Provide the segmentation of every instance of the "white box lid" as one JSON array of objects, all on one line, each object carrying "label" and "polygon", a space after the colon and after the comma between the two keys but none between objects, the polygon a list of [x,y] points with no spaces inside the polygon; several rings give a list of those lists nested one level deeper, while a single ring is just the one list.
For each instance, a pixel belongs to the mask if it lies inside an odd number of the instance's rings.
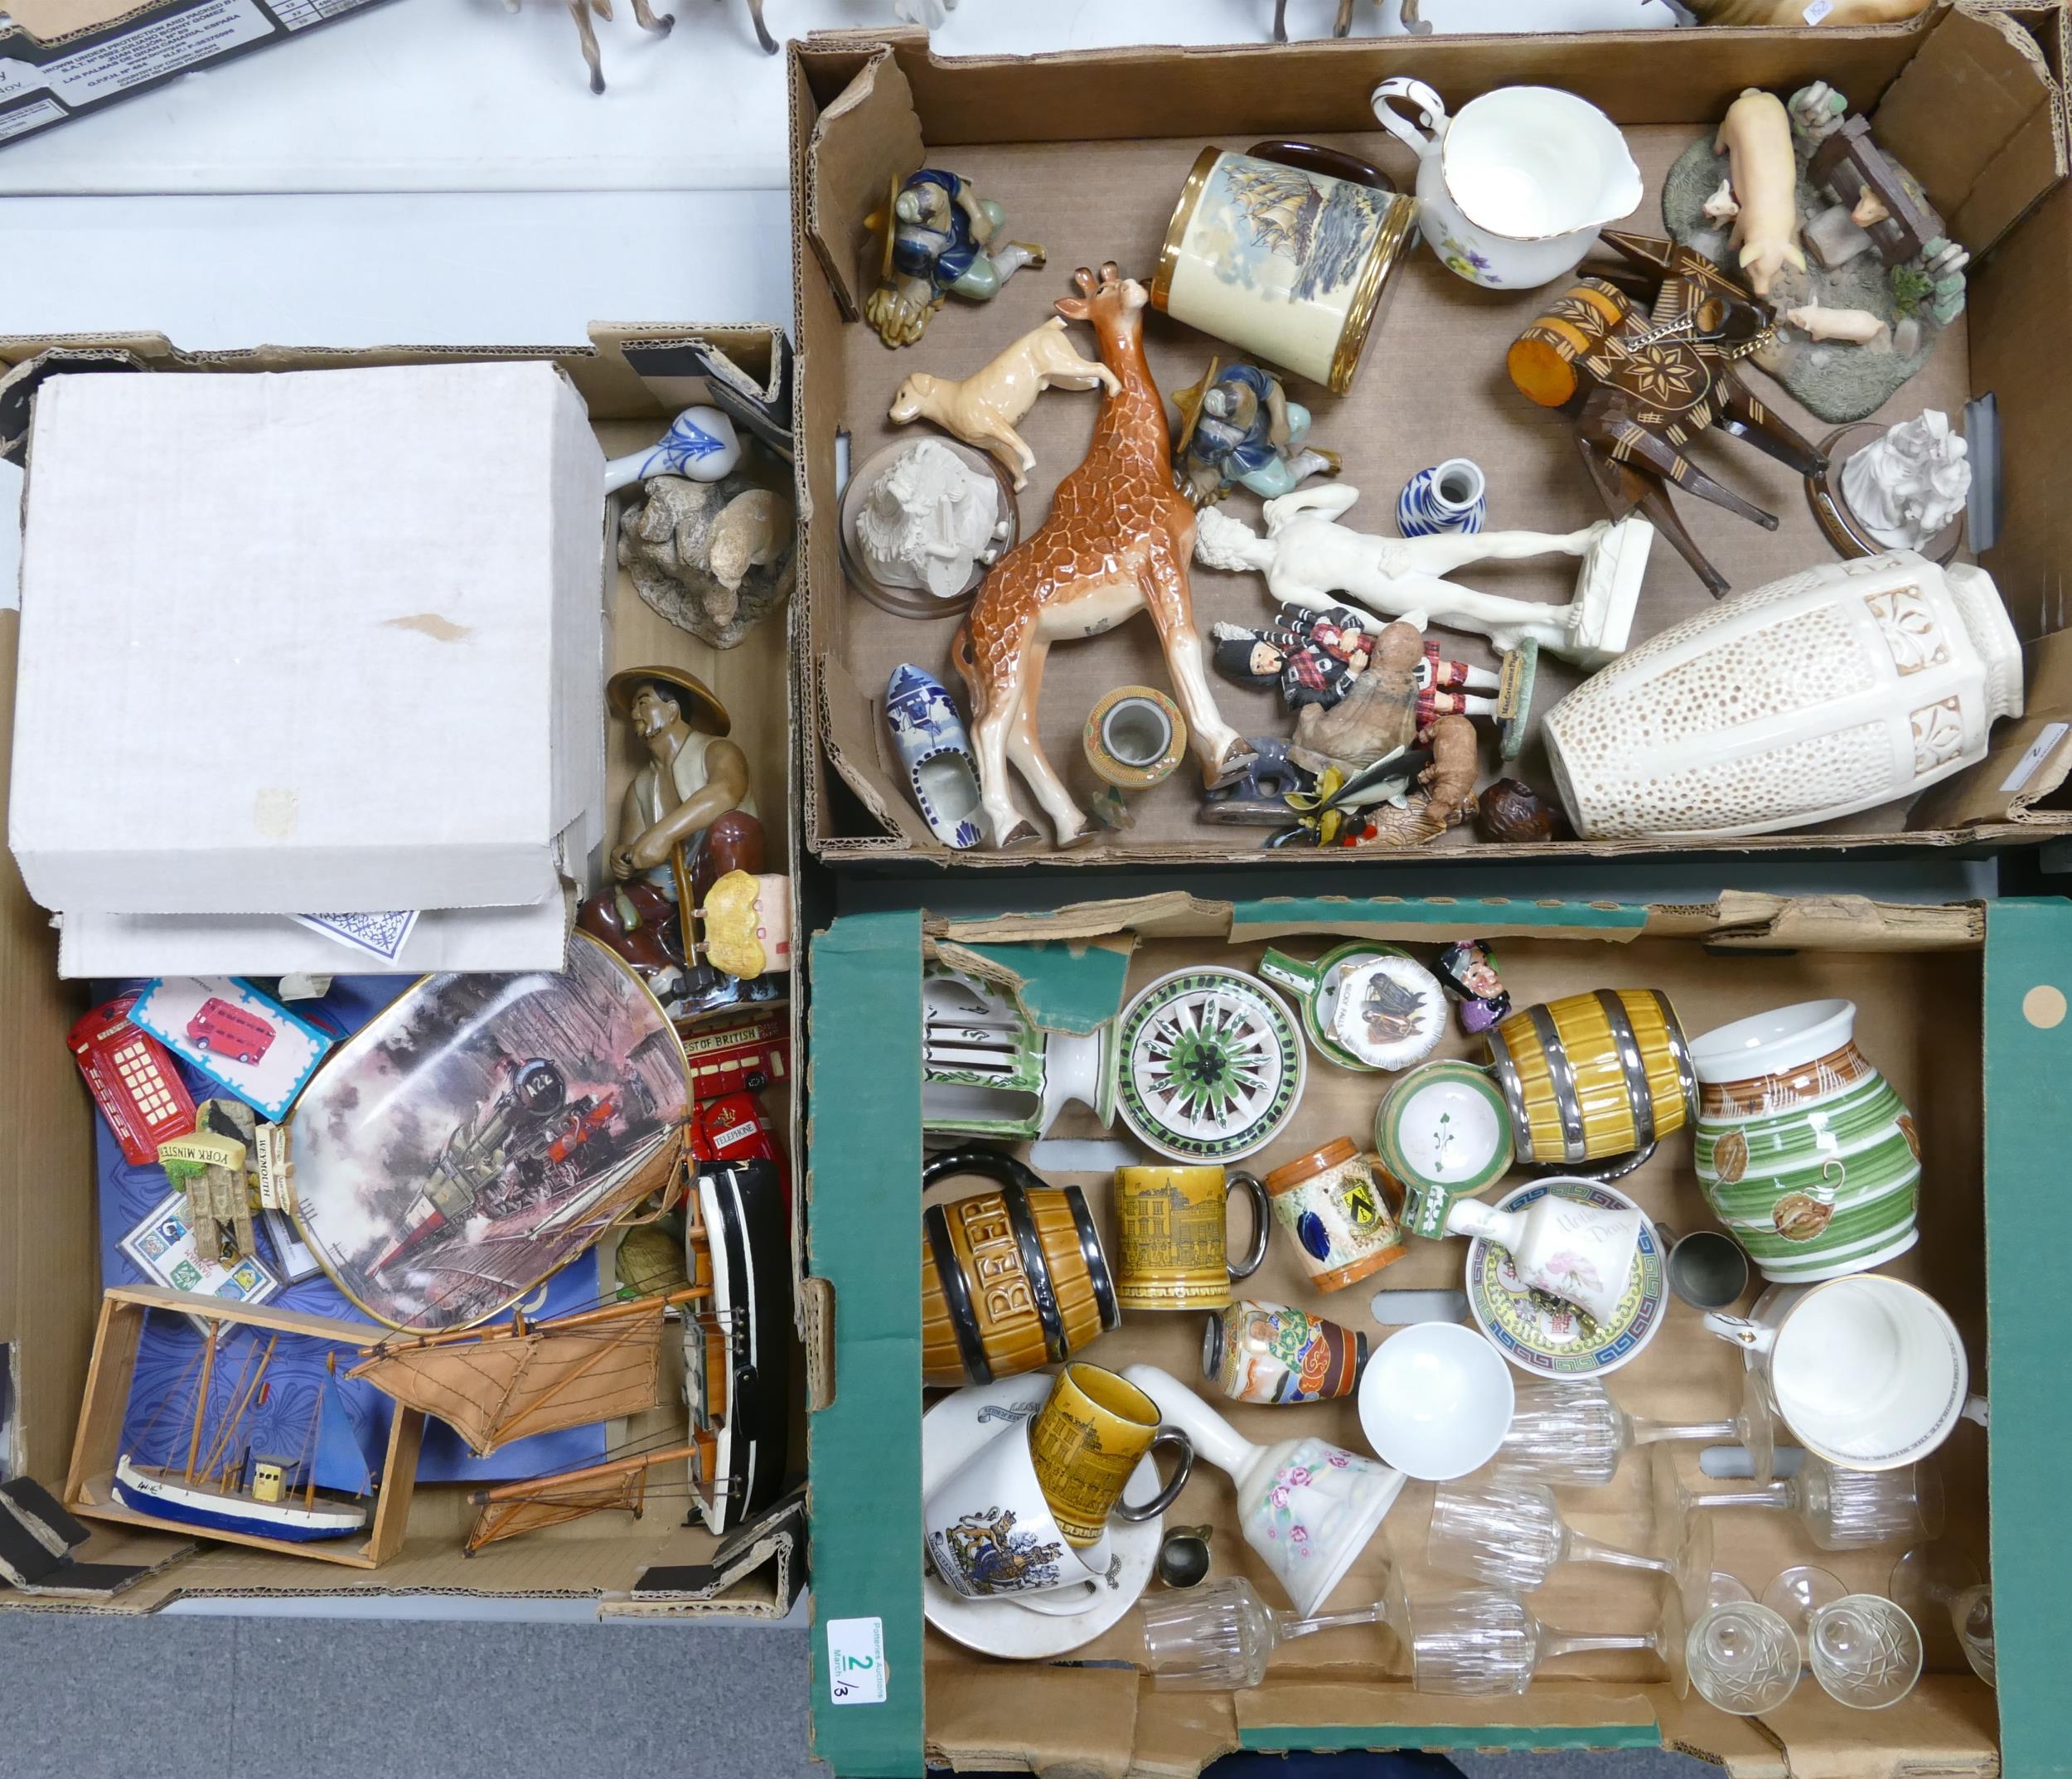
[{"label": "white box lid", "polygon": [[290,372],[72,375],[41,390],[31,435],[9,841],[32,897],[68,913],[233,914],[536,905],[556,890],[555,838],[603,794],[603,459],[576,390],[554,366],[535,361]]}]

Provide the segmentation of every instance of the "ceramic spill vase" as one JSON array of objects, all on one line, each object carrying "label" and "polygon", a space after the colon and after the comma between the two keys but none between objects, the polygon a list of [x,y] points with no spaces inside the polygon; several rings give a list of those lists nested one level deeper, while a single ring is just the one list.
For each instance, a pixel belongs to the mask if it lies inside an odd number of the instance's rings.
[{"label": "ceramic spill vase", "polygon": [[[1162,1425],[1158,1405],[1140,1388],[1111,1372],[1085,1362],[1074,1362],[1060,1371],[1047,1400],[1029,1427],[1029,1442],[1039,1486],[1067,1543],[1080,1549],[1099,1543],[1112,1516],[1132,1524],[1157,1519],[1177,1496],[1190,1474],[1193,1452],[1185,1433]],[[1140,1502],[1125,1502],[1122,1493],[1141,1459],[1162,1443],[1177,1452],[1176,1471],[1155,1495]]]},{"label": "ceramic spill vase", "polygon": [[[1450,119],[1438,93],[1421,80],[1395,76],[1375,87],[1371,101],[1378,123],[1418,155],[1417,226],[1439,259],[1459,276],[1489,288],[1523,289],[1547,284],[1571,270],[1595,242],[1601,225],[1630,215],[1643,199],[1642,179],[1619,129],[1603,112],[1571,93],[1539,86],[1501,87],[1473,99]],[[1399,100],[1416,109],[1416,124],[1396,108]]]},{"label": "ceramic spill vase", "polygon": [[1116,1085],[1116,1027],[1111,1020],[1085,1035],[1038,1029],[1013,998],[996,988],[939,966],[931,966],[923,980],[922,1127],[933,1133],[1031,1141],[1048,1131],[1067,1103],[1076,1100],[1089,1106],[1104,1127],[1112,1122]]},{"label": "ceramic spill vase", "polygon": [[2023,710],[2021,647],[1989,575],[1966,564],[1942,568],[1910,551],[1818,565],[1734,598],[1673,626],[1630,650],[1561,700],[1544,720],[1543,732],[1558,792],[1579,836],[1589,840],[1647,836],[1698,841],[1761,834],[1836,818],[1912,795],[1985,758],[1992,723]]},{"label": "ceramic spill vase", "polygon": [[1350,1138],[1339,1138],[1267,1174],[1265,1183],[1276,1218],[1293,1239],[1311,1283],[1319,1292],[1340,1290],[1402,1258],[1406,1248],[1397,1219],[1401,1202],[1392,1185],[1372,1154],[1362,1153]]},{"label": "ceramic spill vase", "polygon": [[1508,1108],[1518,1161],[1576,1171],[1583,1162],[1598,1162],[1593,1177],[1615,1179],[1644,1162],[1661,1138],[1683,1127],[1697,1112],[1697,1083],[1682,1030],[1667,996],[1653,990],[1615,989],[1571,996],[1514,1014],[1487,1033],[1491,1070]]},{"label": "ceramic spill vase", "polygon": [[1879,1267],[1915,1245],[1920,1164],[1919,1136],[1911,1112],[1854,1043],[1855,1004],[1837,999],[1798,1004],[1735,1022],[1693,1040],[1691,1050],[1701,1089],[1694,1155],[1696,1171],[1711,1208],[1770,1281],[1802,1284]]},{"label": "ceramic spill vase", "polygon": [[995,1188],[927,1207],[922,1217],[923,1383],[936,1389],[986,1383],[1062,1361],[1121,1321],[1108,1263],[1084,1195],[1077,1187],[1051,1188],[1018,1160],[997,1151],[971,1147],[937,1156],[922,1171],[923,1190],[939,1180],[972,1173],[996,1181]]},{"label": "ceramic spill vase", "polygon": [[1406,483],[1397,502],[1397,521],[1400,533],[1407,539],[1445,533],[1473,534],[1483,531],[1487,517],[1486,480],[1479,466],[1468,458],[1453,458],[1418,472]]},{"label": "ceramic spill vase", "polygon": [[1340,153],[1294,142],[1256,143],[1246,154],[1206,148],[1194,163],[1174,208],[1149,295],[1153,306],[1203,332],[1341,395],[1350,388],[1365,345],[1413,231],[1416,206],[1372,167]]},{"label": "ceramic spill vase", "polygon": [[[1116,1297],[1126,1310],[1218,1309],[1231,1302],[1231,1282],[1248,1277],[1264,1260],[1272,1224],[1266,1190],[1252,1175],[1212,1166],[1164,1166],[1117,1169],[1113,1199],[1120,1238]],[[1233,1263],[1228,1257],[1227,1201],[1232,1193],[1243,1193],[1251,1203],[1252,1236],[1244,1258]]]},{"label": "ceramic spill vase", "polygon": [[1354,1391],[1368,1355],[1368,1335],[1293,1306],[1247,1299],[1238,1301],[1208,1317],[1204,1326],[1202,1363],[1203,1377],[1232,1400],[1265,1404],[1293,1404],[1343,1397]]},{"label": "ceramic spill vase", "polygon": [[1406,1484],[1404,1473],[1317,1437],[1297,1437],[1261,1447],[1243,1439],[1214,1410],[1169,1374],[1155,1367],[1132,1364],[1122,1374],[1157,1402],[1164,1419],[1187,1433],[1197,1453],[1227,1472],[1235,1486],[1239,1522],[1248,1542],[1305,1616],[1317,1611],[1372,1539]]}]

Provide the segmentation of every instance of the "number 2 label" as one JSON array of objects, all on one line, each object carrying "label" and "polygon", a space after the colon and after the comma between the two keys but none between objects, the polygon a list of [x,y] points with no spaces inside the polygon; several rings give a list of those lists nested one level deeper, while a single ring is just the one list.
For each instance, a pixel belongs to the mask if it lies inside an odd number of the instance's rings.
[{"label": "number 2 label", "polygon": [[835,1704],[864,1704],[885,1702],[887,1691],[882,1618],[873,1617],[830,1620],[826,1626],[830,1700]]}]

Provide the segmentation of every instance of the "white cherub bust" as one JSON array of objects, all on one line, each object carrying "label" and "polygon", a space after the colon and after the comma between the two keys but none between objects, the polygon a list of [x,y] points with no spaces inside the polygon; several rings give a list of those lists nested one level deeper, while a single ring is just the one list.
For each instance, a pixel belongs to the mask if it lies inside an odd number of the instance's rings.
[{"label": "white cherub bust", "polygon": [[[1601,521],[1569,534],[1505,531],[1398,538],[1358,532],[1337,521],[1359,498],[1359,490],[1341,483],[1301,490],[1264,503],[1265,536],[1213,507],[1198,514],[1194,555],[1206,567],[1262,572],[1275,600],[1314,610],[1341,604],[1363,610],[1379,624],[1416,613],[1440,625],[1483,633],[1503,650],[1530,638],[1543,649],[1592,669],[1606,664],[1625,649],[1653,532],[1647,521],[1631,516],[1615,525]],[[1574,599],[1564,605],[1491,595],[1455,585],[1444,577],[1476,561],[1521,559],[1559,553],[1582,559]]]},{"label": "white cherub bust", "polygon": [[1864,531],[1885,548],[1922,550],[1958,516],[1967,502],[1972,478],[1965,439],[1953,429],[1946,413],[1928,409],[1915,419],[1894,424],[1880,439],[1851,455],[1842,466],[1840,479],[1842,495]]}]

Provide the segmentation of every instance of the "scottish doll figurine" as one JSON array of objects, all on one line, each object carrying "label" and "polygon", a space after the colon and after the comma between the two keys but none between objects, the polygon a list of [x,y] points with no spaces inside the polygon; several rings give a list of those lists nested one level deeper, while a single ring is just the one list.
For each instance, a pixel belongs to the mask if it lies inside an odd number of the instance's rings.
[{"label": "scottish doll figurine", "polygon": [[1306,407],[1290,401],[1279,379],[1248,363],[1235,363],[1219,371],[1213,360],[1199,383],[1174,392],[1173,399],[1182,416],[1182,425],[1174,451],[1177,485],[1199,507],[1219,500],[1238,482],[1267,499],[1286,494],[1313,473],[1339,472],[1338,454],[1304,444],[1312,419]]},{"label": "scottish doll figurine", "polygon": [[1358,615],[1339,607],[1314,611],[1285,605],[1271,624],[1255,628],[1220,621],[1213,627],[1213,660],[1219,672],[1237,683],[1257,688],[1277,687],[1290,710],[1308,705],[1335,705],[1372,658],[1372,635]]},{"label": "scottish doll figurine", "polygon": [[888,197],[887,206],[869,219],[869,226],[885,244],[880,283],[866,300],[864,315],[889,348],[917,342],[949,293],[976,301],[990,300],[1017,269],[1045,263],[1041,245],[1002,240],[1005,212],[997,202],[980,199],[971,184],[949,171],[925,167],[908,176]]}]

